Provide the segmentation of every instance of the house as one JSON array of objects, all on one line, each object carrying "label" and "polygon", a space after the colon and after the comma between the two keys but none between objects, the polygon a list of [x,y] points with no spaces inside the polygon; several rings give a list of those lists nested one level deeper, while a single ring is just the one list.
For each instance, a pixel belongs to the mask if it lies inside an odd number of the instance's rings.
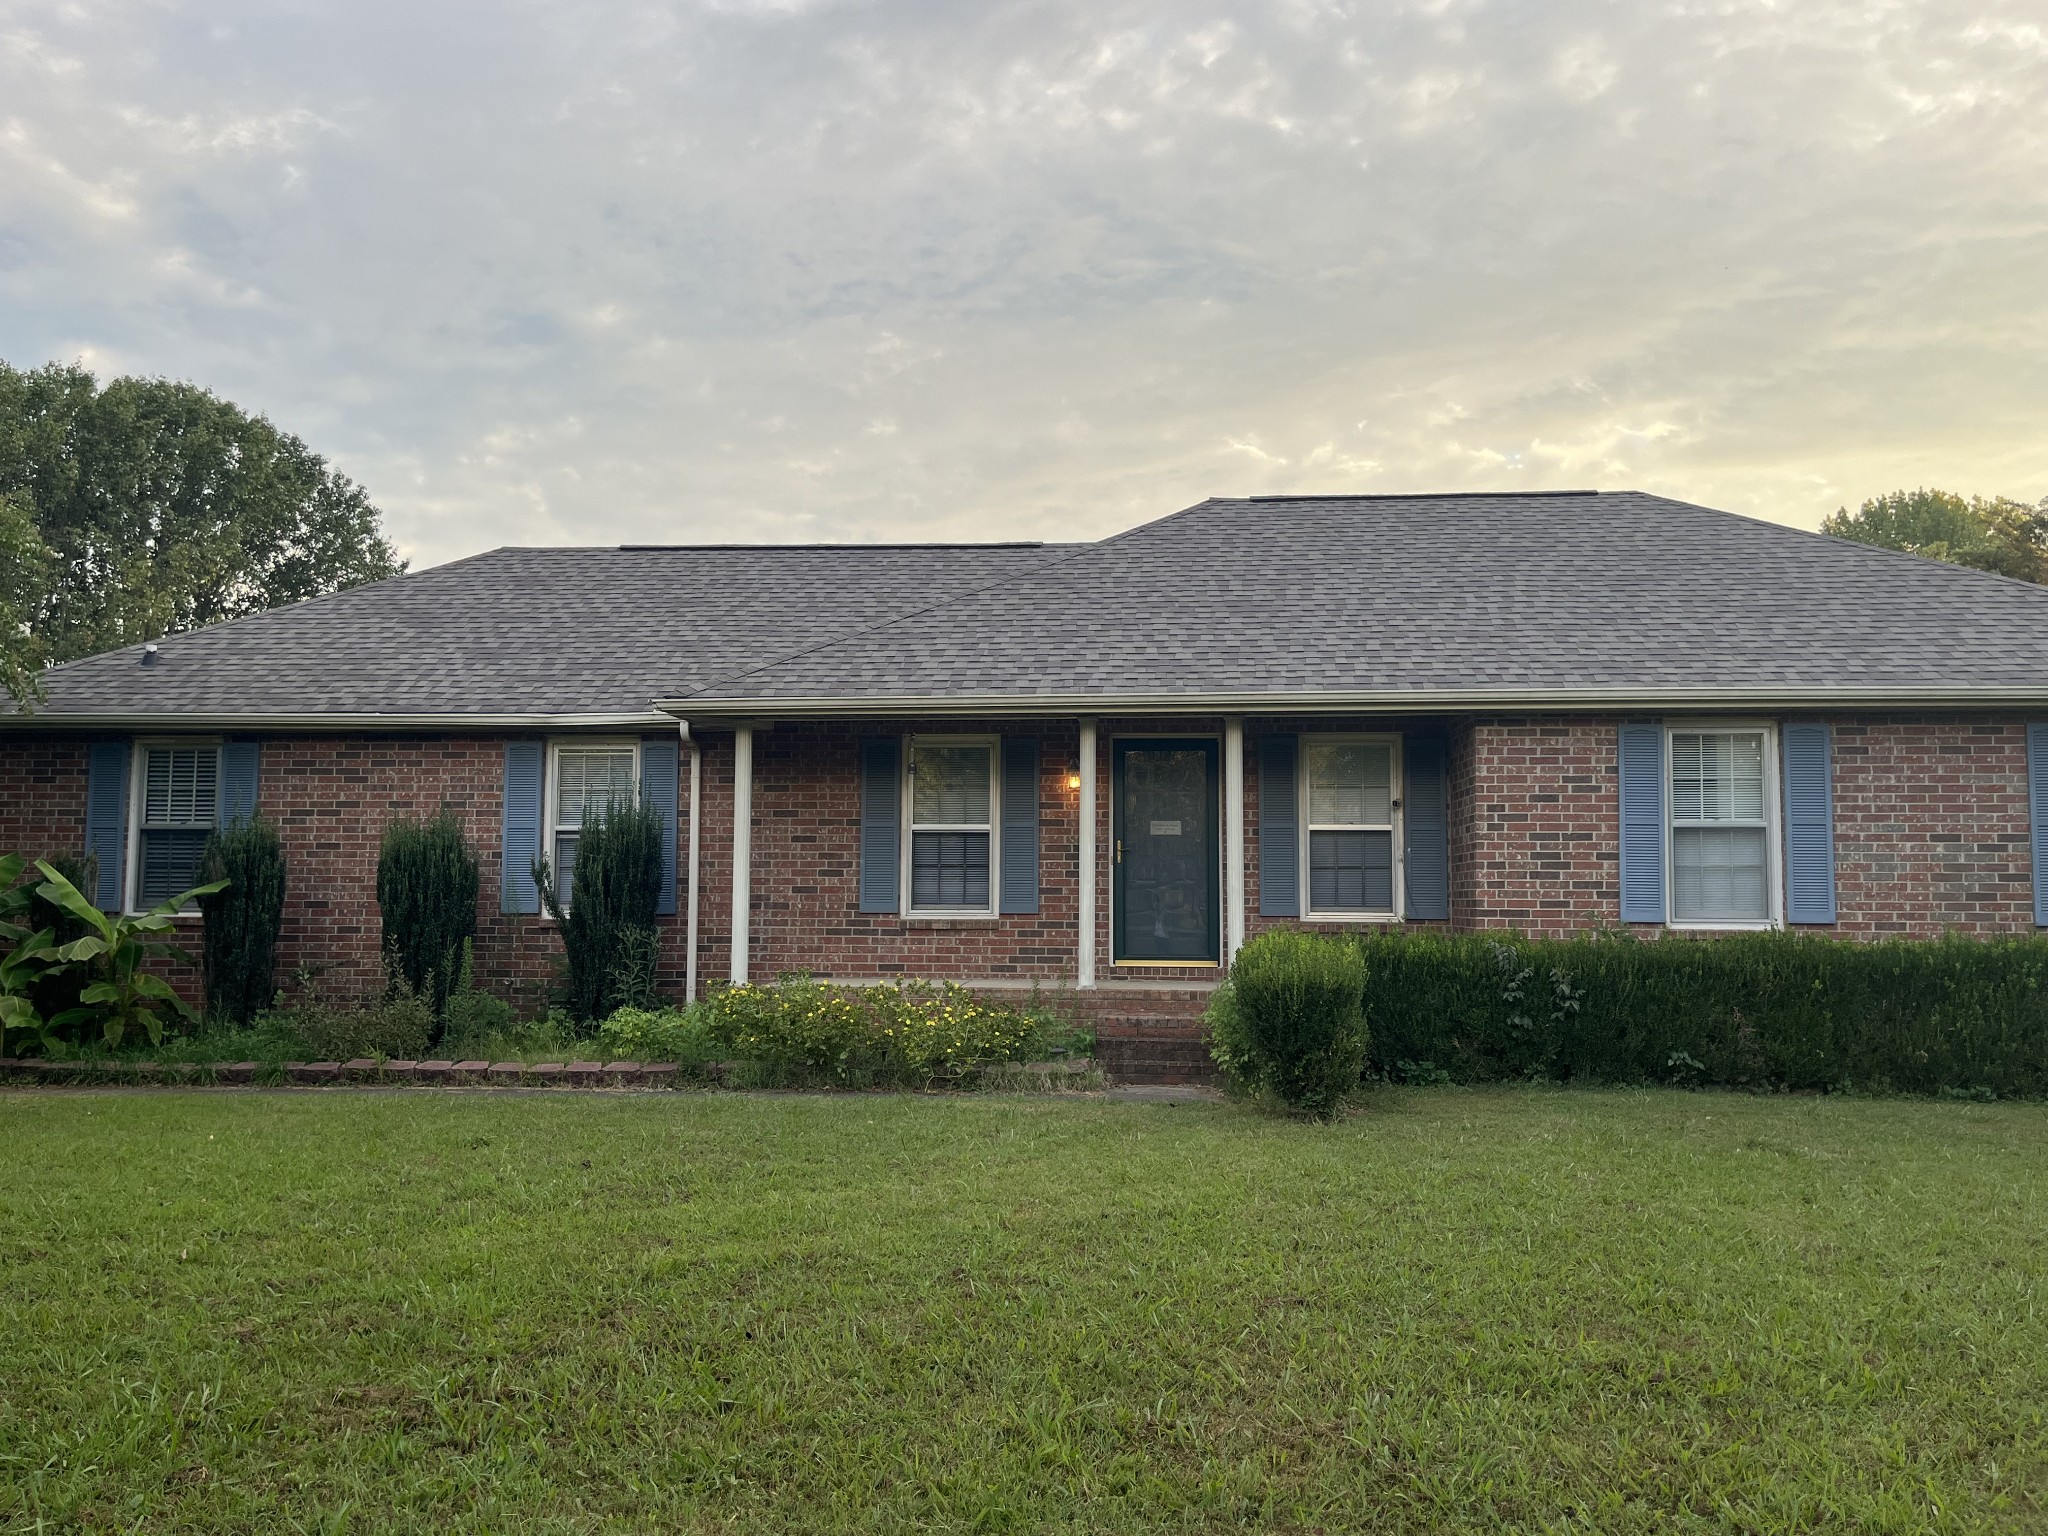
[{"label": "house", "polygon": [[291,863],[284,960],[368,988],[380,977],[373,867],[383,825],[452,805],[480,851],[488,892],[477,969],[500,989],[546,981],[557,956],[529,871],[541,851],[570,866],[581,815],[630,786],[675,825],[663,895],[665,964],[677,989],[798,970],[836,978],[946,977],[989,988],[1070,987],[1102,1015],[1190,1016],[1244,937],[1274,924],[1724,931],[1788,926],[1848,936],[2024,933],[2048,921],[2048,654],[2048,590],[1639,493],[1218,498],[1094,544],[508,549],[53,670],[46,706],[0,718],[0,849],[94,851],[103,906],[144,906],[188,884],[208,828],[253,806],[280,827]]}]

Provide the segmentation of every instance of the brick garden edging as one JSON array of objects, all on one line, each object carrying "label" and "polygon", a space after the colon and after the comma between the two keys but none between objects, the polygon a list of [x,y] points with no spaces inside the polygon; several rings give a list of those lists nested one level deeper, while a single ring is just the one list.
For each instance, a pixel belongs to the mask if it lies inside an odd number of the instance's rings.
[{"label": "brick garden edging", "polygon": [[[253,1061],[205,1064],[0,1058],[0,1077],[56,1084],[92,1084],[109,1083],[250,1085],[275,1081],[304,1086],[469,1086],[599,1088],[673,1088],[684,1079],[677,1063],[601,1062],[587,1061],[540,1063],[431,1060],[424,1061],[356,1059],[345,1062],[285,1062],[277,1065]],[[714,1084],[727,1076],[723,1062],[705,1067],[701,1081]]]}]

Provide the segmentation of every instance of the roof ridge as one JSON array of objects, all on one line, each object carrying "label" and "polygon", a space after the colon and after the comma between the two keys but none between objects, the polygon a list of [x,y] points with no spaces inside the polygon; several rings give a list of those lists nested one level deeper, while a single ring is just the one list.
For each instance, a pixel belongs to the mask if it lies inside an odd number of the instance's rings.
[{"label": "roof ridge", "polygon": [[850,630],[709,681],[686,694],[686,698],[702,697],[713,687],[721,687],[837,645],[934,612],[954,602],[981,596],[1013,582],[1039,575],[1144,532],[1157,529],[1225,499],[1212,497],[1194,505],[1124,530],[1105,539],[1073,546],[1067,554],[1042,562],[969,591],[948,594],[918,608],[905,610],[866,626]]},{"label": "roof ridge", "polygon": [[1606,494],[1596,489],[1550,490],[1360,493],[1288,493],[1260,494],[1239,498],[1221,498],[1255,503],[1297,501],[1388,501],[1502,498],[1527,499],[1599,496]]}]

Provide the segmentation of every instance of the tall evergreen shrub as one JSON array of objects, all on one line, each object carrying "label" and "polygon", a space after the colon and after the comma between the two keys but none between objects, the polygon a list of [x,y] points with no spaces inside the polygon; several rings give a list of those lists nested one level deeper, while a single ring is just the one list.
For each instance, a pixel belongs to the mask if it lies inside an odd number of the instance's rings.
[{"label": "tall evergreen shrub", "polygon": [[448,997],[459,983],[464,946],[475,939],[479,896],[479,863],[454,812],[445,807],[431,821],[405,819],[392,823],[384,832],[378,868],[377,895],[382,917],[382,942],[388,964],[413,992],[429,1003],[437,1019],[445,1015]]},{"label": "tall evergreen shrub", "polygon": [[260,820],[249,819],[236,822],[210,836],[202,857],[198,883],[228,882],[226,888],[198,900],[203,917],[202,969],[209,1016],[244,1026],[272,1004],[275,993],[276,949],[281,927],[287,863],[275,828]]},{"label": "tall evergreen shrub", "polygon": [[566,1007],[579,1023],[599,1022],[622,1005],[647,1006],[650,1000],[634,978],[652,974],[667,822],[658,810],[631,802],[614,802],[581,826],[566,906],[558,889],[558,874],[544,858],[533,867],[542,902],[555,921],[565,949],[567,965]]},{"label": "tall evergreen shrub", "polygon": [[1330,1117],[1360,1084],[1370,1046],[1364,1010],[1366,966],[1357,948],[1308,932],[1275,929],[1246,944],[1232,964],[1229,978],[1213,1000],[1209,1016],[1214,1054],[1222,1070],[1241,1088],[1271,1091],[1291,1108],[1318,1119]]}]

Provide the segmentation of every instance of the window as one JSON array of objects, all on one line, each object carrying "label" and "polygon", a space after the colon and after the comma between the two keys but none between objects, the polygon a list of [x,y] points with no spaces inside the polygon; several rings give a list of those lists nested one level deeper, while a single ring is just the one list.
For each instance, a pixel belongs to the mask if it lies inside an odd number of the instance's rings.
[{"label": "window", "polygon": [[133,906],[138,910],[149,909],[196,885],[205,844],[216,824],[219,800],[220,753],[217,745],[146,745],[139,748],[141,760]]},{"label": "window", "polygon": [[993,912],[992,854],[994,842],[994,742],[927,739],[913,740],[909,756],[910,846],[909,908],[914,912]]},{"label": "window", "polygon": [[1676,730],[1670,732],[1671,812],[1671,918],[1676,923],[1729,924],[1768,924],[1773,920],[1770,813],[1773,797],[1769,783],[1767,733],[1762,730]]},{"label": "window", "polygon": [[1303,754],[1306,776],[1308,900],[1308,916],[1392,915],[1395,910],[1394,851],[1394,742],[1384,739],[1309,737]]},{"label": "window", "polygon": [[638,793],[638,750],[634,744],[577,744],[555,746],[549,857],[555,873],[556,889],[565,910],[572,904],[576,852],[581,829],[587,820],[601,814],[610,803],[631,804]]}]

